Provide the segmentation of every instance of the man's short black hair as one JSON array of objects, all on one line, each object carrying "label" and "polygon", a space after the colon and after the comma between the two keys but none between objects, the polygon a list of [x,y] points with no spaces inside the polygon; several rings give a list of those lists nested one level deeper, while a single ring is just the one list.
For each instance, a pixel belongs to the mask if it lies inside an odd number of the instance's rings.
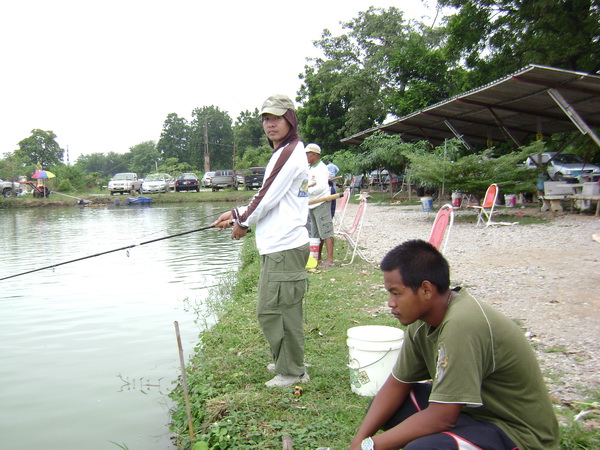
[{"label": "man's short black hair", "polygon": [[329,158],[328,161],[329,163],[333,162],[331,158]]},{"label": "man's short black hair", "polygon": [[404,285],[412,289],[415,294],[425,279],[436,287],[439,293],[445,292],[449,289],[450,283],[450,279],[449,266],[447,261],[443,256],[434,246],[427,242],[422,240],[409,240],[399,245],[387,253],[380,265],[381,270],[387,272],[395,270],[399,270]]}]

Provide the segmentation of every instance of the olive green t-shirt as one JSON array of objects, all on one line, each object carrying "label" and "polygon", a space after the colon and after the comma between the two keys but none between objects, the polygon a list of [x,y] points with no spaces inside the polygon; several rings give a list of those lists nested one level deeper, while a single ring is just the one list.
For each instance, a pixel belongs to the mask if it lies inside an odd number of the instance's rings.
[{"label": "olive green t-shirt", "polygon": [[400,381],[409,383],[432,379],[433,384],[429,402],[465,404],[462,411],[477,419],[494,423],[500,428],[522,449],[558,449],[558,427],[549,396],[535,355],[528,341],[518,327],[507,317],[487,304],[476,300],[461,289],[453,299],[441,324],[436,329],[421,321],[411,324],[405,333],[403,346],[392,373]]}]

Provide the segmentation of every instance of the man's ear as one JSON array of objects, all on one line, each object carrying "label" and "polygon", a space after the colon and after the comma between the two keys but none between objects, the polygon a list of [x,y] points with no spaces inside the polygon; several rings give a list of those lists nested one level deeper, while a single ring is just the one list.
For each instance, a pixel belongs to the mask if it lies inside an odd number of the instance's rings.
[{"label": "man's ear", "polygon": [[424,280],[421,285],[420,288],[421,291],[426,298],[429,299],[433,298],[437,293],[437,289],[436,288],[432,283],[427,280]]}]

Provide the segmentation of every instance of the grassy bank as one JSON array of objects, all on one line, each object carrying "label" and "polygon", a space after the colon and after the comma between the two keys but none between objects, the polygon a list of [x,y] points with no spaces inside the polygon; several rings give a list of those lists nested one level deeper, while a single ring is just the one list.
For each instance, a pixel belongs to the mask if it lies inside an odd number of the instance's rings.
[{"label": "grassy bank", "polygon": [[[361,262],[344,268],[334,268],[310,273],[305,310],[306,360],[309,365],[310,382],[303,386],[303,396],[295,396],[292,389],[268,389],[262,384],[273,376],[265,368],[270,361],[269,349],[255,318],[256,290],[259,268],[257,253],[249,239],[243,250],[243,266],[231,291],[216,293],[230,299],[226,304],[214,308],[219,316],[219,323],[201,336],[200,350],[191,359],[188,366],[188,385],[190,390],[195,430],[199,441],[205,441],[209,447],[198,445],[194,448],[275,448],[281,448],[281,436],[290,433],[295,448],[316,448],[321,447],[346,448],[369,402],[368,398],[358,396],[350,391],[346,332],[349,327],[368,324],[393,325],[395,321],[383,308],[385,298],[379,275],[374,267]],[[182,392],[178,387],[171,396],[180,404],[174,412],[172,429],[178,437],[181,448],[191,448]]]},{"label": "grassy bank", "polygon": [[[324,447],[346,449],[363,416],[370,399],[354,394],[350,388],[346,337],[348,328],[360,325],[379,325],[400,326],[385,306],[387,296],[383,288],[381,274],[377,268],[360,260],[352,265],[314,271],[309,274],[310,287],[306,297],[306,360],[309,365],[310,382],[302,385],[303,395],[295,396],[292,389],[268,389],[262,384],[273,376],[265,370],[270,360],[268,347],[255,318],[256,291],[259,269],[258,256],[252,240],[245,241],[242,257],[242,268],[233,280],[224,280],[219,291],[211,296],[210,309],[218,318],[218,324],[201,335],[198,347],[186,368],[196,440],[189,439],[188,426],[182,389],[179,385],[170,396],[178,403],[172,414],[172,430],[176,436],[178,448],[186,449],[263,448],[282,448],[282,435],[290,434],[295,449],[314,449]],[[582,409],[582,405],[556,405],[561,424],[562,448],[569,449],[599,448],[600,440],[596,432],[584,430],[580,422],[574,420],[574,415]],[[338,240],[335,259],[340,259],[345,248]],[[600,395],[595,395],[587,409],[597,407]]]}]

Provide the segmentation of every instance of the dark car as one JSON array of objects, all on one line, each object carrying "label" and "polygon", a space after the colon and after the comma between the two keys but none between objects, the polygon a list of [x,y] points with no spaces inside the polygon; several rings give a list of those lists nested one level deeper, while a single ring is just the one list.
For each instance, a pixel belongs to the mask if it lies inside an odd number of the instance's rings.
[{"label": "dark car", "polygon": [[175,184],[175,188],[176,192],[182,191],[193,190],[199,193],[200,188],[199,181],[198,177],[192,173],[185,173],[176,177]]},{"label": "dark car", "polygon": [[265,167],[253,167],[249,169],[249,174],[245,176],[245,187],[247,190],[258,189],[262,186],[265,172]]}]

